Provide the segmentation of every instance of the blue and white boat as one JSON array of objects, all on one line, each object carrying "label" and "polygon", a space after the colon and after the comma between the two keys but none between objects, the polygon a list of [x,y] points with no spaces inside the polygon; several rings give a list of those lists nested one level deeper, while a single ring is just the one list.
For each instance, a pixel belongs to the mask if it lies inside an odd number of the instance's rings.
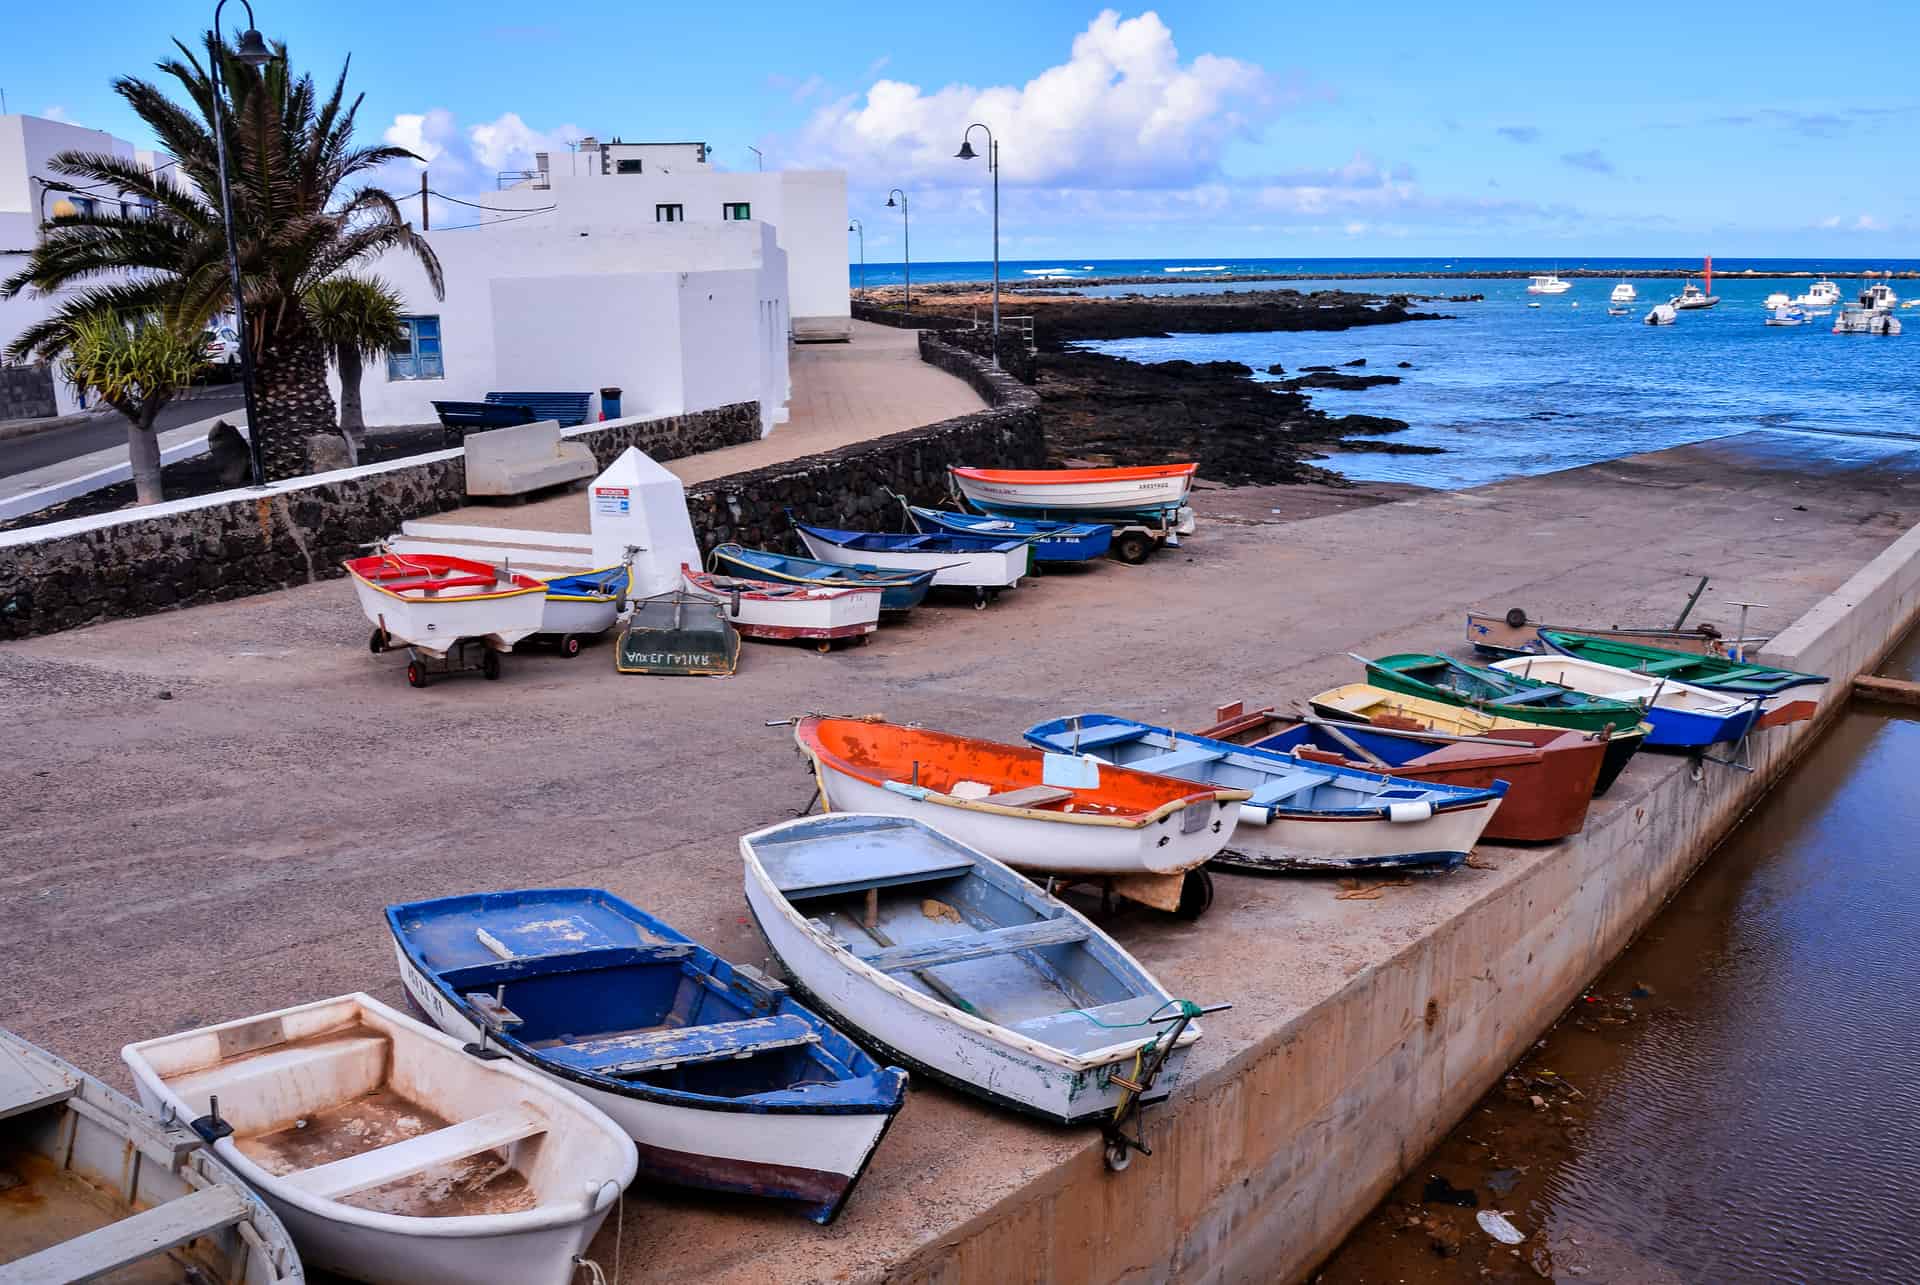
[{"label": "blue and white boat", "polygon": [[614,625],[631,584],[631,566],[624,565],[547,580],[545,603],[539,633],[554,639],[563,655],[571,658],[579,653],[583,637],[600,635]]},{"label": "blue and white boat", "polygon": [[748,548],[729,542],[715,548],[708,559],[715,570],[743,578],[822,587],[861,587],[882,589],[881,610],[885,612],[904,612],[922,603],[935,578],[932,571],[906,571],[862,565],[842,564]]},{"label": "blue and white boat", "polygon": [[1644,722],[1650,727],[1644,745],[1655,748],[1703,750],[1719,743],[1736,744],[1746,737],[1774,697],[1745,697],[1557,653],[1541,656],[1521,656],[1495,663],[1491,668],[1598,697],[1645,703]]},{"label": "blue and white boat", "polygon": [[1505,780],[1483,789],[1420,782],[1203,737],[1106,714],[1090,713],[1036,724],[1025,733],[1030,744],[1059,753],[1092,756],[1104,762],[1218,787],[1253,791],[1240,805],[1239,822],[1226,846],[1213,859],[1214,865],[1258,871],[1369,871],[1403,869],[1432,872],[1450,871],[1464,863],[1507,792]]},{"label": "blue and white boat", "polygon": [[498,1049],[577,1092],[623,1127],[638,1145],[639,1176],[658,1182],[792,1200],[823,1225],[838,1215],[904,1100],[906,1072],[881,1065],[755,969],[726,962],[658,919],[607,892],[594,889],[540,889],[463,895],[391,906],[386,910],[402,980],[413,999],[446,1032]]},{"label": "blue and white boat", "polygon": [[1084,562],[1105,556],[1113,540],[1113,526],[1102,523],[1078,523],[974,514],[906,505],[907,512],[916,529],[923,534],[949,533],[997,538],[1018,538],[1031,540],[1033,560],[1043,562]]},{"label": "blue and white boat", "polygon": [[977,600],[984,600],[984,593],[1013,587],[1031,571],[1031,543],[1028,537],[1009,538],[943,532],[935,534],[864,532],[810,525],[794,520],[794,528],[811,556],[830,563],[876,567],[899,571],[932,571],[934,586],[976,589]]}]

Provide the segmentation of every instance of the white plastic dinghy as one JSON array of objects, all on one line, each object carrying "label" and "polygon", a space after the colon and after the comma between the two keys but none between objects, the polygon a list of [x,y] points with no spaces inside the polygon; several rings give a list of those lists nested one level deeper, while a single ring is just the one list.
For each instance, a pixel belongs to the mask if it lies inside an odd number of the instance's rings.
[{"label": "white plastic dinghy", "polygon": [[190,1119],[223,1160],[262,1196],[290,1229],[307,1263],[378,1285],[567,1285],[594,1234],[634,1175],[637,1157],[630,1139],[599,1110],[508,1060],[484,1060],[452,1039],[360,993],[129,1045],[122,1052],[148,1108]]}]

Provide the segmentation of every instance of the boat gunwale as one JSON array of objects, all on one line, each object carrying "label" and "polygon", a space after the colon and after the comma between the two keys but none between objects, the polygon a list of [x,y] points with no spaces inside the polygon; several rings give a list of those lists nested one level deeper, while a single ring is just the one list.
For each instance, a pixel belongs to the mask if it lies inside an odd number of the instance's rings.
[{"label": "boat gunwale", "polygon": [[758,583],[782,592],[771,593],[766,590],[736,590],[745,598],[780,604],[799,602],[825,601],[862,594],[882,595],[888,586],[844,583],[816,584],[800,581],[790,582],[806,595],[798,598],[791,596],[792,590],[780,582],[703,570],[682,562],[681,569],[683,583],[694,591],[729,595],[737,591],[701,583],[716,578],[721,578]]},{"label": "boat gunwale", "polygon": [[877,567],[858,564],[836,564],[813,558],[748,549],[734,541],[715,547],[709,557],[730,557],[723,551],[731,549],[741,552],[763,552],[773,557],[810,562],[844,571],[856,572],[869,579],[870,583],[849,585],[847,581],[825,576],[804,576],[796,573],[762,567],[746,559],[737,559],[744,565],[751,566],[769,576],[792,583],[824,588],[915,588],[924,580],[929,586],[936,571]]},{"label": "boat gunwale", "polygon": [[969,466],[949,466],[949,474],[971,480],[1008,485],[1052,486],[1117,481],[1169,480],[1181,477],[1192,478],[1197,472],[1197,462],[1175,464],[1069,469],[1004,469]]},{"label": "boat gunwale", "polygon": [[385,553],[344,560],[341,565],[357,583],[400,602],[434,606],[507,599],[537,592],[545,594],[546,582],[522,572],[507,570],[490,563],[447,555],[405,555],[410,557],[429,558],[466,571],[470,574],[491,573],[496,580],[506,577],[514,587],[477,594],[464,594],[446,598],[430,598],[412,595],[432,586],[426,586],[418,591],[396,592],[364,574],[358,564],[380,562],[400,555]]}]

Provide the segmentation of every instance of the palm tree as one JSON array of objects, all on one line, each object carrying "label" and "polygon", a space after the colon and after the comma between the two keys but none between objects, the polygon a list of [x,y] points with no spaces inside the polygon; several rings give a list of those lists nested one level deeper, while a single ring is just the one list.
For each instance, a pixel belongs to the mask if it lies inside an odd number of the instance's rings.
[{"label": "palm tree", "polygon": [[341,385],[338,423],[356,463],[362,446],[365,428],[361,396],[364,361],[376,358],[404,336],[400,319],[404,304],[397,293],[379,277],[337,276],[315,284],[304,297],[309,324],[328,350],[339,370]]},{"label": "palm tree", "polygon": [[197,329],[187,335],[162,322],[142,316],[129,321],[106,311],[71,319],[64,337],[62,374],[77,391],[94,393],[128,419],[129,457],[138,504],[159,503],[164,497],[159,446],[154,427],[158,414],[205,364]]},{"label": "palm tree", "polygon": [[8,357],[57,356],[74,319],[98,311],[149,313],[181,333],[191,332],[227,306],[230,295],[223,222],[217,203],[218,163],[212,130],[214,85],[206,69],[218,58],[248,333],[242,337],[252,357],[263,454],[269,479],[305,472],[307,437],[337,432],[326,380],[327,351],[303,304],[317,284],[393,249],[415,254],[438,295],[442,287],[439,260],[403,218],[390,193],[357,179],[389,161],[418,158],[403,148],[353,146],[354,120],[362,98],[345,99],[346,67],[323,99],[310,75],[293,78],[284,44],[264,68],[241,63],[225,40],[210,31],[205,38],[207,66],[184,45],[158,67],[184,90],[188,103],[172,101],[152,82],[122,76],[113,85],[175,161],[182,183],[127,158],[83,152],[64,152],[50,162],[54,171],[81,184],[122,191],[152,209],[148,215],[98,211],[55,216],[24,268],[0,285],[0,299],[30,288],[44,294],[76,286],[75,294],[47,320],[24,331],[8,349]]}]

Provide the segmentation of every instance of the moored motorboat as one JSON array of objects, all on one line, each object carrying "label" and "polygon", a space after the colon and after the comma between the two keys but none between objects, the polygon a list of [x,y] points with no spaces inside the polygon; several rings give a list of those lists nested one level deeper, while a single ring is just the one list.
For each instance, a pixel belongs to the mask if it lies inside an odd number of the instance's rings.
[{"label": "moored motorboat", "polygon": [[910,520],[918,531],[929,534],[943,532],[1002,539],[1015,538],[1030,540],[1033,560],[1041,562],[1081,562],[1103,557],[1113,542],[1113,527],[1100,523],[1082,523],[1016,518],[933,509],[908,504],[906,510]]},{"label": "moored motorboat", "polygon": [[813,642],[824,652],[837,641],[862,640],[877,629],[884,589],[860,585],[830,586],[786,583],[704,572],[682,565],[683,581],[688,591],[721,602],[726,618],[743,637],[773,640],[804,640]]},{"label": "moored motorboat", "polygon": [[1562,689],[1609,701],[1633,702],[1644,707],[1643,719],[1651,729],[1645,744],[1656,748],[1701,749],[1720,743],[1736,743],[1748,733],[1763,710],[1763,699],[1738,697],[1575,657],[1556,655],[1518,657],[1495,663],[1494,669],[1517,677],[1554,684]]},{"label": "moored motorboat", "polygon": [[1802,310],[1789,306],[1781,306],[1770,311],[1764,319],[1764,325],[1772,327],[1796,327],[1806,324],[1807,316]]},{"label": "moored motorboat", "polygon": [[1266,872],[1451,871],[1464,862],[1500,805],[1508,787],[1504,780],[1470,788],[1405,779],[1350,767],[1326,757],[1304,758],[1291,753],[1246,747],[1105,714],[1089,713],[1037,724],[1025,733],[1030,744],[1061,754],[1086,755],[1117,766],[1178,777],[1202,785],[1250,791],[1240,806],[1239,825],[1213,862],[1218,866]]},{"label": "moored motorboat", "polygon": [[1223,716],[1209,727],[1197,729],[1198,735],[1308,759],[1333,759],[1351,767],[1430,783],[1469,788],[1488,788],[1495,780],[1507,782],[1507,793],[1481,836],[1492,841],[1545,842],[1581,831],[1607,754],[1607,740],[1595,734],[1546,727],[1518,725],[1491,731],[1481,737],[1326,720],[1318,716],[1287,718],[1268,708],[1249,711],[1238,704],[1219,711]]},{"label": "moored motorboat", "polygon": [[385,647],[398,643],[440,658],[460,639],[479,639],[496,651],[510,651],[515,643],[541,629],[546,587],[539,579],[476,560],[435,554],[404,554],[388,552],[348,560],[343,564],[352,578],[360,606]]},{"label": "moored motorboat", "polygon": [[741,838],[747,903],[773,954],[804,995],[825,1015],[892,1059],[997,1105],[1061,1124],[1099,1123],[1108,1137],[1108,1163],[1122,1168],[1138,1143],[1124,1134],[1124,1123],[1144,1104],[1166,1098],[1179,1079],[1188,1048],[1201,1034],[1191,1020],[1201,1009],[1177,1000],[1116,943],[1076,911],[978,849],[916,819],[848,813],[796,819]]},{"label": "moored motorboat", "polygon": [[616,623],[631,583],[631,568],[625,565],[546,580],[545,602],[539,633],[553,638],[562,655],[571,658],[579,653],[583,639],[604,633]]},{"label": "moored motorboat", "polygon": [[635,1139],[644,1180],[794,1201],[819,1224],[836,1218],[905,1099],[906,1072],[879,1064],[753,967],[729,964],[664,922],[599,889],[541,889],[464,895],[391,906],[385,911],[402,980],[414,1000],[448,1035],[495,1046],[591,1102]]},{"label": "moored motorboat", "polygon": [[300,1257],[280,1219],[177,1117],[163,1122],[108,1086],[11,1032],[0,1027],[0,1281],[23,1285],[103,1280],[118,1282],[221,1282],[236,1285],[296,1285],[306,1279]]},{"label": "moored motorboat", "polygon": [[1571,283],[1559,278],[1556,273],[1532,276],[1525,292],[1531,294],[1556,295],[1564,293],[1571,289]]},{"label": "moored motorboat", "polygon": [[1004,538],[943,532],[934,534],[860,532],[794,522],[794,527],[810,556],[824,562],[911,572],[931,571],[933,586],[975,589],[976,604],[984,605],[991,593],[1016,586],[1030,571],[1030,541],[1026,538]]},{"label": "moored motorboat", "polygon": [[1602,634],[1590,634],[1547,627],[1539,630],[1540,641],[1551,651],[1633,671],[1638,674],[1669,679],[1699,687],[1744,696],[1776,696],[1798,687],[1825,685],[1831,680],[1825,676],[1758,664],[1717,654],[1700,654]]},{"label": "moored motorboat", "polygon": [[1896,336],[1902,333],[1902,322],[1887,309],[1848,306],[1836,315],[1832,330],[1833,334],[1862,334],[1888,336]]},{"label": "moored motorboat", "polygon": [[1636,700],[1604,698],[1502,669],[1471,666],[1440,654],[1402,653],[1365,661],[1369,683],[1405,694],[1478,709],[1525,721],[1592,732],[1636,725],[1644,719],[1644,707]]},{"label": "moored motorboat", "polygon": [[1791,307],[1792,303],[1786,291],[1775,291],[1768,294],[1762,304],[1763,309],[1769,313]]},{"label": "moored motorboat", "polygon": [[1806,309],[1830,309],[1839,302],[1842,296],[1840,289],[1834,281],[1823,277],[1810,285],[1806,291],[1790,301],[1796,306]]},{"label": "moored motorboat", "polygon": [[1677,311],[1672,303],[1661,303],[1653,306],[1642,320],[1649,326],[1671,325],[1677,321]]},{"label": "moored motorboat", "polygon": [[509,1060],[484,1060],[463,1051],[461,1043],[362,994],[352,994],[128,1045],[122,1054],[148,1110],[192,1120],[222,1161],[251,1186],[286,1224],[307,1263],[377,1285],[568,1285],[587,1246],[635,1172],[634,1146],[618,1126],[591,1105]]},{"label": "moored motorboat", "polygon": [[1720,302],[1720,298],[1712,293],[1712,280],[1713,272],[1711,256],[1706,256],[1704,268],[1705,289],[1688,280],[1681,293],[1670,301],[1674,308],[1680,310],[1696,310],[1712,308]]},{"label": "moored motorboat", "polygon": [[1184,463],[1164,465],[1098,468],[1017,470],[954,467],[949,470],[953,483],[970,503],[988,512],[1021,511],[1134,514],[1176,510],[1185,506],[1198,464]]},{"label": "moored motorboat", "polygon": [[[1359,723],[1385,728],[1434,731],[1459,736],[1503,738],[1509,730],[1540,729],[1543,725],[1483,710],[1420,697],[1363,683],[1353,683],[1325,691],[1311,698],[1309,704],[1315,713],[1333,721]],[[1649,728],[1642,722],[1614,728],[1607,736],[1605,753],[1593,792],[1595,797],[1602,797],[1642,746]]]},{"label": "moored motorboat", "polygon": [[1212,887],[1200,868],[1230,840],[1246,789],[1200,786],[1171,777],[1110,767],[1034,749],[868,719],[809,716],[797,721],[794,738],[810,762],[823,801],[829,809],[890,814],[920,819],[1018,869],[1111,882],[1115,891],[1159,908],[1191,916],[1204,912]]},{"label": "moored motorboat", "polygon": [[1609,302],[1614,305],[1629,305],[1637,301],[1638,297],[1636,288],[1630,282],[1622,281],[1614,286],[1609,297]]},{"label": "moored motorboat", "polygon": [[882,612],[905,612],[923,602],[934,578],[931,571],[905,571],[867,566],[851,566],[743,547],[731,542],[713,548],[708,559],[713,570],[747,579],[768,580],[780,583],[830,588],[853,587],[878,588],[882,591],[881,608]]}]

